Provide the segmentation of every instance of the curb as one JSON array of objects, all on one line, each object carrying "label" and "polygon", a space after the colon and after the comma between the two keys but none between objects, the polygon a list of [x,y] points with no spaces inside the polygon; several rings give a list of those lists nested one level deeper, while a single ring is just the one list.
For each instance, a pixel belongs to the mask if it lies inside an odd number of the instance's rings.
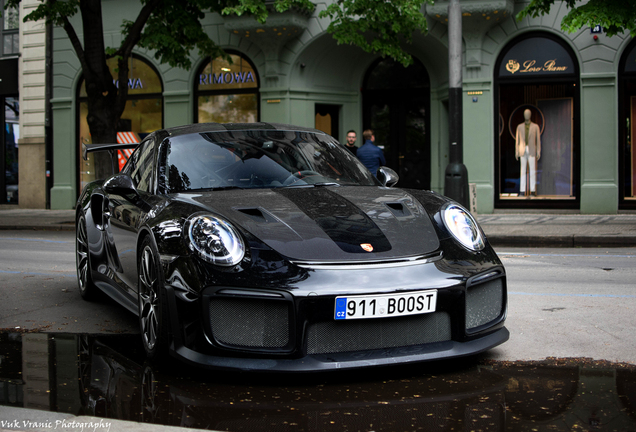
[{"label": "curb", "polygon": [[41,231],[75,231],[75,227],[74,223],[69,222],[69,223],[58,224],[44,225],[9,225],[11,224],[4,225],[0,225],[0,230],[18,230]]},{"label": "curb", "polygon": [[540,236],[522,235],[506,236],[508,235],[486,235],[487,239],[493,246],[504,247],[562,247],[566,248],[587,247],[636,247],[636,236],[623,236],[619,237],[603,236],[567,235]]}]

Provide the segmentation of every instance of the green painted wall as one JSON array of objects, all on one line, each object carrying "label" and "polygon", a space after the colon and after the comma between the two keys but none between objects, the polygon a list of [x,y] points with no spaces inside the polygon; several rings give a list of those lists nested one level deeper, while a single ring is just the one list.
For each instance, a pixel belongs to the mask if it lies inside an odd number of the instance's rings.
[{"label": "green painted wall", "polygon": [[616,85],[614,76],[586,76],[582,79],[581,108],[581,213],[599,213],[604,214],[617,212],[618,204],[618,149],[617,122]]},{"label": "green painted wall", "polygon": [[475,82],[464,84],[463,111],[464,120],[463,139],[464,159],[469,175],[469,183],[475,183],[477,188],[477,213],[492,213],[494,206],[494,190],[493,186],[494,174],[494,165],[493,161],[495,137],[493,133],[493,110],[492,95],[490,89],[490,83]]},{"label": "green painted wall", "polygon": [[176,91],[164,91],[164,127],[169,127],[185,125],[191,123],[193,118],[193,104],[191,94],[191,92],[184,90],[180,90]]},{"label": "green painted wall", "polygon": [[54,157],[53,161],[54,187],[50,190],[51,209],[67,209],[74,208],[77,198],[76,186],[77,160],[77,155],[75,146],[69,145],[73,136],[70,132],[75,130],[75,120],[73,114],[73,110],[74,104],[72,98],[53,100],[52,107],[53,124],[67,126],[66,128],[58,127],[53,128]]}]

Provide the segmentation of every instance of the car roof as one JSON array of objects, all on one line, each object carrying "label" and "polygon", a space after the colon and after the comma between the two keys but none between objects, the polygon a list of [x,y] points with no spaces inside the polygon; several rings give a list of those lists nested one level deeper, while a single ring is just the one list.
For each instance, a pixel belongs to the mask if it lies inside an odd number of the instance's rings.
[{"label": "car roof", "polygon": [[293,125],[277,123],[258,122],[254,123],[200,123],[174,127],[154,132],[154,134],[174,137],[181,135],[196,133],[231,131],[262,130],[297,131],[314,133],[326,135],[324,132],[316,129],[301,127]]}]

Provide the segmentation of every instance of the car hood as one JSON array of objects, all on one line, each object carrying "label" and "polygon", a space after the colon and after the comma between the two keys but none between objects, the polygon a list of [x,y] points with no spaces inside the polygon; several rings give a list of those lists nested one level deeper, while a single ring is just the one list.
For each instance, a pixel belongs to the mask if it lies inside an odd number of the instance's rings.
[{"label": "car hood", "polygon": [[439,249],[439,241],[429,216],[421,204],[411,195],[399,189],[390,189],[378,187],[328,187],[318,186],[305,188],[258,189],[207,192],[189,196],[201,206],[227,218],[251,233],[271,248],[293,260],[317,262],[367,261],[419,256]]}]

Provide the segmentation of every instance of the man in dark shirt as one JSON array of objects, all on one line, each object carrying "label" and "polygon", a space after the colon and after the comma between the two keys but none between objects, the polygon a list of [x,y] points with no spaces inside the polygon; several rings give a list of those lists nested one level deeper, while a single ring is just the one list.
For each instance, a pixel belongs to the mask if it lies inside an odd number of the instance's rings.
[{"label": "man in dark shirt", "polygon": [[357,151],[357,157],[369,170],[373,175],[377,177],[377,171],[380,166],[386,165],[386,161],[382,150],[374,144],[375,138],[373,131],[374,130],[368,129],[363,132],[364,143]]},{"label": "man in dark shirt", "polygon": [[347,132],[346,139],[345,148],[352,152],[355,157],[356,155],[357,149],[358,149],[356,145],[357,137],[357,133],[353,130],[351,130]]}]

